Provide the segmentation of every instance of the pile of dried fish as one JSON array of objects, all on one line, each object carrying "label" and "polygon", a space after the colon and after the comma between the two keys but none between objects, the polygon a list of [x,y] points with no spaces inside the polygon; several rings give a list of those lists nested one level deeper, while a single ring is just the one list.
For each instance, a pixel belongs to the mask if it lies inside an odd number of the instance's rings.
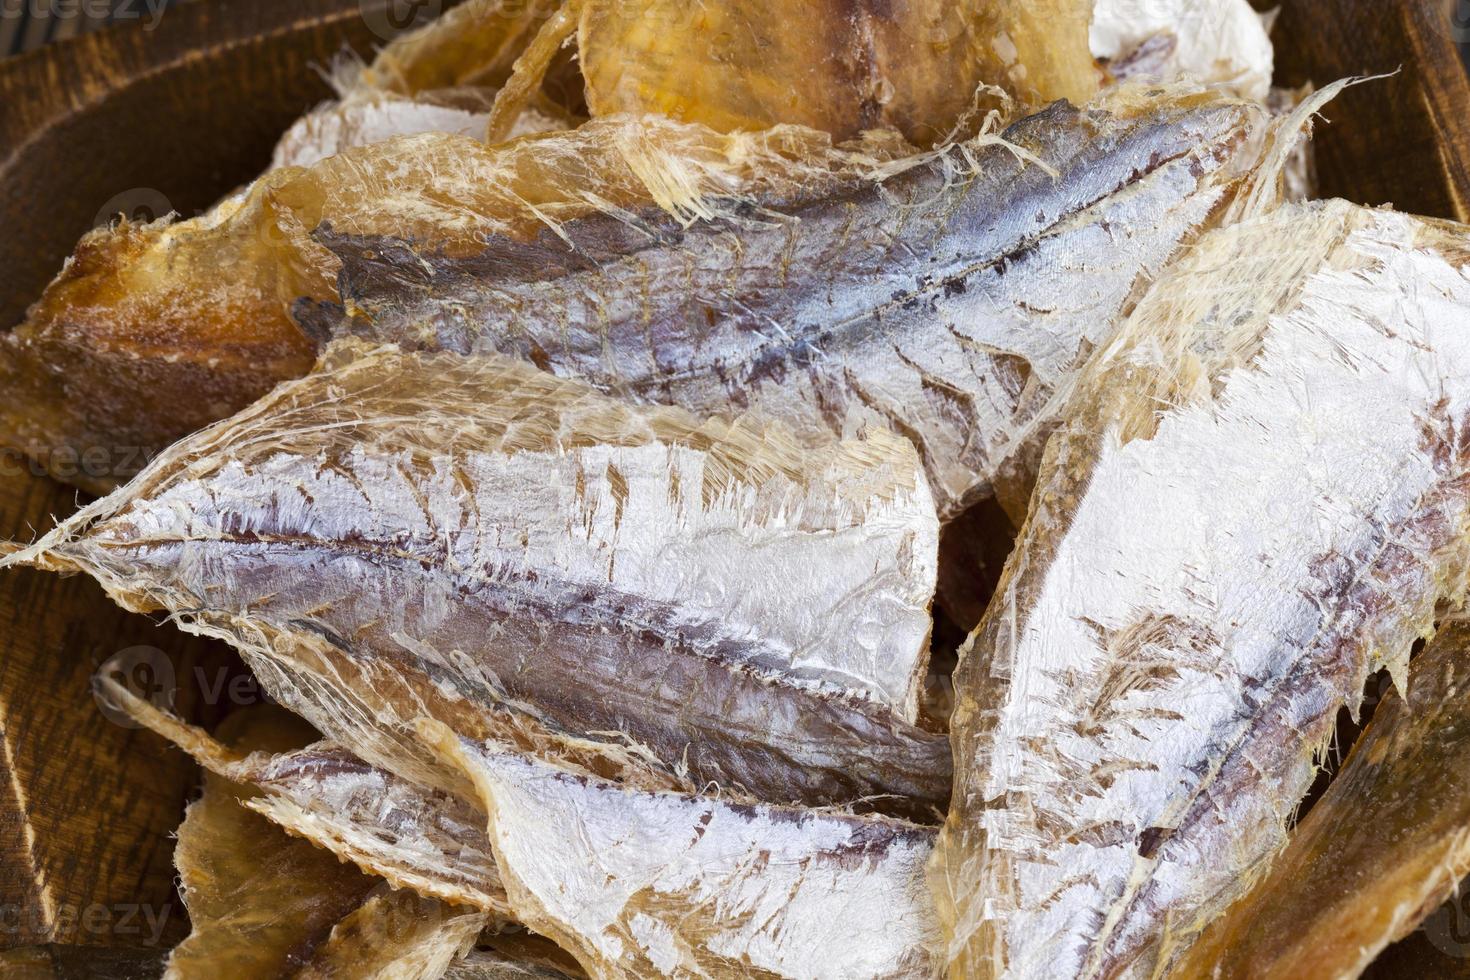
[{"label": "pile of dried fish", "polygon": [[[285,135],[270,171],[201,218],[95,231],[0,351],[0,376],[20,395],[0,407],[0,440],[48,465],[89,445],[138,445],[149,459],[78,479],[102,497],[1,562],[93,576],[120,605],[232,643],[277,703],[205,733],[108,679],[99,693],[194,757],[209,774],[180,831],[176,861],[194,932],[168,959],[169,975],[471,977],[1233,977],[1320,967],[1355,976],[1470,872],[1470,811],[1463,781],[1426,779],[1460,749],[1463,625],[1410,656],[1470,592],[1470,228],[1332,202],[1289,203],[1315,98],[1278,116],[1266,28],[1245,2],[852,3],[468,2],[362,64],[337,66],[339,96]],[[1339,717],[1381,668],[1397,687],[1324,797],[1298,818]],[[972,558],[1019,529],[992,599]],[[1358,889],[1325,902],[1344,861],[1361,870]],[[1374,854],[1376,834],[1393,835],[1392,867]],[[976,626],[957,654],[946,634]]]}]

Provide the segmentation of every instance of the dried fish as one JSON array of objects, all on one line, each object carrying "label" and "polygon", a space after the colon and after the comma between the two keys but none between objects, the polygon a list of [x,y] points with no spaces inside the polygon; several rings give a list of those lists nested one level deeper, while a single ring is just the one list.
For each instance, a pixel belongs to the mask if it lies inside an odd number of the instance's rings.
[{"label": "dried fish", "polygon": [[1230,904],[1281,845],[1341,706],[1356,707],[1367,674],[1386,664],[1401,680],[1412,641],[1431,631],[1436,605],[1461,602],[1470,565],[1470,394],[1470,230],[1330,201],[1280,210],[1212,233],[1193,247],[1145,297],[1119,335],[1091,364],[1065,427],[1050,441],[1033,508],[996,596],[955,675],[955,798],[933,871],[954,976],[1144,976]]},{"label": "dried fish", "polygon": [[474,778],[489,811],[492,843],[515,909],[524,922],[573,953],[592,977],[729,976],[844,978],[932,977],[937,974],[930,952],[938,937],[923,870],[934,843],[934,830],[891,821],[735,803],[710,798],[638,792],[569,773],[519,755],[458,738],[443,727],[426,722],[423,735]]},{"label": "dried fish", "polygon": [[[263,818],[244,809],[235,799],[251,795],[249,790],[210,773],[202,797],[190,806],[179,832],[175,859],[180,875],[180,889],[192,920],[192,934],[174,949],[167,962],[166,978],[181,980],[225,975],[280,977],[293,975],[310,955],[314,945],[369,895],[375,881],[305,842],[288,839]],[[243,749],[287,750],[312,737],[310,727],[276,708],[260,708],[229,718],[220,734]]]},{"label": "dried fish", "polygon": [[921,811],[947,800],[949,769],[945,739],[911,727],[924,674],[937,556],[938,521],[912,446],[887,432],[817,450],[797,444],[783,429],[746,420],[702,423],[677,410],[632,407],[514,361],[367,349],[350,341],[328,352],[316,374],[283,387],[242,415],[178,444],[120,493],[85,509],[35,547],[4,560],[91,573],[126,607],[170,610],[190,628],[236,642],[272,694],[368,761],[434,786],[433,772],[418,772],[384,731],[423,714],[453,722],[468,735],[508,738],[498,715],[517,711],[573,737],[622,732],[670,766],[780,802],[845,803],[880,793]]},{"label": "dried fish", "polygon": [[710,0],[696,5],[673,0],[582,0],[577,37],[589,105],[594,115],[647,111],[724,130],[761,129],[779,123],[801,124],[846,138],[883,125],[896,128],[917,145],[931,145],[943,139],[971,106],[977,87],[985,83],[1004,87],[1037,105],[1065,97],[1083,103],[1096,92],[1100,77],[1087,46],[1091,0],[957,4],[944,0],[910,0],[904,3],[832,0],[794,5],[776,0]]},{"label": "dried fish", "polygon": [[[1268,121],[1261,108],[1194,94],[1119,104],[1112,114],[1057,105],[995,136],[961,144],[885,181],[756,201],[760,209],[727,208],[688,229],[667,214],[597,213],[567,221],[529,241],[493,235],[478,248],[421,227],[412,237],[325,226],[315,236],[343,261],[340,285],[359,335],[455,352],[497,350],[638,402],[676,404],[702,415],[754,410],[819,441],[879,424],[899,431],[918,446],[945,519],[1010,478],[1024,500],[1030,463],[1084,355],[1106,338],[1141,280],[1147,280],[1215,213],[1238,175],[1254,163]],[[441,182],[420,199],[407,189],[400,203],[425,214],[447,187]],[[686,165],[671,160],[657,172],[678,176]]]},{"label": "dried fish", "polygon": [[[489,121],[490,94],[471,89],[449,90],[409,97],[369,89],[353,90],[338,101],[328,103],[302,117],[280,140],[273,155],[272,169],[293,166],[308,167],[350,148],[380,143],[396,137],[440,132],[478,138]],[[530,106],[518,115],[506,136],[510,138],[570,128],[569,121]]]},{"label": "dried fish", "polygon": [[286,752],[235,751],[132,694],[115,681],[103,679],[98,688],[121,711],[182,748],[211,773],[251,792],[240,805],[264,816],[289,833],[305,839],[399,888],[408,888],[421,895],[509,917],[509,910],[484,830],[484,815],[477,805],[401,779],[366,764],[342,746],[324,741]]},{"label": "dried fish", "polygon": [[472,947],[486,921],[483,914],[458,910],[410,891],[396,891],[384,882],[374,889],[365,901],[334,926],[329,936],[315,948],[310,959],[296,975],[299,980],[337,980],[341,978],[368,977],[398,980],[437,980]]},{"label": "dried fish", "polygon": [[202,217],[182,222],[127,223],[90,233],[20,327],[0,336],[0,383],[11,397],[0,403],[0,444],[25,451],[60,479],[97,493],[109,492],[172,442],[248,405],[277,383],[308,372],[315,350],[292,318],[292,310],[337,303],[340,262],[309,235],[323,224],[350,235],[404,238],[428,242],[450,254],[483,248],[484,238],[526,240],[551,225],[593,212],[665,207],[687,220],[713,216],[705,197],[739,195],[754,200],[826,191],[910,152],[900,141],[875,139],[837,149],[825,135],[797,129],[727,136],[652,118],[598,120],[577,130],[490,147],[468,137],[430,133],[347,150],[308,169],[277,169]]},{"label": "dried fish", "polygon": [[471,87],[499,88],[509,79],[515,61],[547,19],[562,6],[563,0],[466,0],[417,30],[398,37],[385,46],[354,82],[368,88],[411,96],[430,91]]},{"label": "dried fish", "polygon": [[1180,976],[1251,977],[1357,977],[1388,944],[1412,932],[1470,873],[1470,775],[1464,763],[1470,743],[1470,703],[1465,685],[1470,678],[1470,624],[1455,623],[1445,627],[1410,666],[1408,699],[1390,690],[1333,783],[1294,832],[1286,849],[1252,890],[1210,926],[1173,971]]}]

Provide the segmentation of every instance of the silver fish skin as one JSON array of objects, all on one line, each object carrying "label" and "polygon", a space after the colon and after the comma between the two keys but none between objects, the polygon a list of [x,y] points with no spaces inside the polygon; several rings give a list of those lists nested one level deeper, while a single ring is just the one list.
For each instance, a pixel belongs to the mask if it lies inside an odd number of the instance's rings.
[{"label": "silver fish skin", "polygon": [[[1120,102],[1115,112],[1056,104],[1003,133],[954,146],[886,180],[852,181],[813,199],[731,200],[716,210],[728,217],[685,225],[664,212],[597,214],[566,222],[529,243],[488,231],[480,253],[453,256],[400,239],[317,230],[316,238],[341,258],[340,291],[359,336],[431,349],[504,353],[640,403],[676,404],[702,416],[751,412],[783,422],[807,439],[848,438],[873,425],[893,429],[918,446],[943,519],[991,493],[997,478],[1039,443],[1084,356],[1108,336],[1135,290],[1210,219],[1237,175],[1254,164],[1268,119],[1261,107],[1207,96],[1177,95]],[[313,325],[318,332],[345,329],[329,317]]]},{"label": "silver fish skin", "polygon": [[818,980],[846,978],[933,978],[937,926],[923,871],[934,845],[935,830],[889,820],[728,802],[708,797],[630,791],[613,784],[576,775],[499,748],[440,734],[441,751],[458,760],[478,786],[489,814],[489,834],[518,919],[574,955],[589,975],[599,980],[659,976],[785,977]]},{"label": "silver fish skin", "polygon": [[1437,607],[1463,602],[1470,553],[1470,229],[1337,202],[1288,207],[1209,234],[1145,296],[1116,339],[1089,366],[1066,424],[1050,441],[1031,512],[996,595],[955,673],[955,797],[932,871],[953,977],[1147,977],[1229,904],[1278,851],[1343,706],[1356,710],[1367,674],[1386,665],[1401,683],[1412,642],[1431,632]]},{"label": "silver fish skin", "polygon": [[512,708],[570,737],[624,734],[675,769],[780,802],[839,803],[885,793],[924,809],[944,805],[950,773],[946,740],[910,726],[925,670],[939,536],[934,506],[912,446],[887,432],[813,451],[776,427],[742,420],[702,422],[674,409],[633,407],[515,361],[403,352],[346,342],[329,352],[313,376],[283,386],[248,411],[180,443],[130,484],[11,560],[88,572],[132,608],[162,608],[239,646],[273,695],[368,761],[435,785],[397,756],[381,733],[425,714],[476,728]]},{"label": "silver fish skin", "polygon": [[478,806],[440,791],[423,787],[366,764],[344,747],[325,740],[290,752],[255,751],[245,755],[227,748],[207,733],[172,716],[108,679],[99,683],[99,692],[135,721],[174,743],[210,772],[259,792],[239,802],[289,832],[356,864],[361,870],[424,896],[479,909],[505,920],[510,912],[484,829],[484,815]]}]

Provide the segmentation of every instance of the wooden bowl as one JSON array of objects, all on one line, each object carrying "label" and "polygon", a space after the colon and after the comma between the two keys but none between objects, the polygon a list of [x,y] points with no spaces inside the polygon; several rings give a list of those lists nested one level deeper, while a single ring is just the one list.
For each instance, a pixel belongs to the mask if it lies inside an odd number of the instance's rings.
[{"label": "wooden bowl", "polygon": [[[119,211],[196,213],[261,171],[279,134],[302,112],[331,93],[314,70],[346,47],[366,56],[383,37],[389,0],[202,0],[171,9],[151,33],[134,26],[105,30],[0,63],[0,326],[17,323],[85,231]],[[112,725],[97,711],[86,683],[96,664],[122,647],[147,643],[166,651],[175,672],[227,662],[227,654],[116,610],[91,583],[10,571],[0,576],[0,844],[0,908],[43,909],[0,935],[0,948],[41,943],[136,946],[144,936],[115,928],[88,930],[63,917],[94,906],[109,910],[109,923],[138,902],[173,910],[176,929],[184,918],[171,888],[170,841],[194,768],[151,735]],[[1352,89],[1329,107],[1315,140],[1322,193],[1369,204],[1392,203],[1405,211],[1470,221],[1470,75],[1457,42],[1470,40],[1470,23],[1454,18],[1466,0],[1285,0],[1276,31],[1279,80],[1290,85],[1399,70],[1396,76]],[[30,538],[32,527],[74,509],[75,492],[24,472],[0,474],[0,538]]]}]

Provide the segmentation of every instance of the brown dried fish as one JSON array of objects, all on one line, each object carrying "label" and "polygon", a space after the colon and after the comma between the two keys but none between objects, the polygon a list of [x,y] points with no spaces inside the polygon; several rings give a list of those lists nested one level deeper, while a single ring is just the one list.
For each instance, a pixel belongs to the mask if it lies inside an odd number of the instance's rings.
[{"label": "brown dried fish", "polygon": [[[994,136],[958,145],[882,182],[796,184],[788,195],[745,197],[689,211],[707,219],[687,228],[667,215],[613,208],[563,221],[536,236],[491,234],[479,245],[421,222],[410,234],[376,234],[334,223],[314,236],[343,260],[340,287],[362,336],[437,349],[504,352],[634,401],[680,405],[702,415],[754,410],[818,441],[882,424],[916,443],[945,519],[1016,471],[1014,497],[1023,501],[1031,462],[1085,355],[1107,337],[1135,291],[1214,216],[1239,174],[1255,162],[1268,122],[1260,107],[1188,94],[1082,112],[1059,104]],[[411,214],[433,214],[433,200],[465,196],[440,173],[430,189],[398,198]],[[688,164],[671,158],[644,170],[677,187]]]},{"label": "brown dried fish", "polygon": [[651,112],[724,130],[761,129],[779,123],[799,123],[846,138],[880,126],[894,127],[918,145],[932,145],[945,137],[971,106],[978,86],[989,83],[1037,105],[1065,97],[1080,104],[1096,93],[1100,77],[1087,43],[1092,0],[1049,0],[1021,3],[1004,0],[957,4],[946,0],[906,0],[900,3],[842,0],[793,4],[773,0],[707,0],[696,5],[677,0],[580,0],[577,39],[589,106],[595,116],[620,112]]},{"label": "brown dried fish", "polygon": [[726,802],[711,798],[639,792],[580,776],[489,746],[462,740],[441,725],[424,722],[419,731],[474,780],[490,813],[489,832],[513,905],[522,920],[572,953],[592,977],[703,976],[834,978],[933,977],[936,971],[930,953],[938,937],[923,870],[934,843],[934,830],[892,821]]},{"label": "brown dried fish", "polygon": [[628,736],[670,767],[779,802],[844,803],[885,793],[910,813],[944,805],[950,776],[946,741],[911,726],[924,673],[939,529],[913,447],[887,432],[819,449],[800,445],[779,428],[745,420],[700,422],[677,410],[636,408],[511,360],[365,350],[350,342],[327,354],[317,374],[279,389],[244,414],[176,445],[120,494],[85,509],[37,546],[4,560],[92,573],[124,606],[172,611],[189,628],[231,639],[274,695],[366,760],[428,785],[439,785],[392,733],[421,715],[439,717],[467,735],[507,739],[518,715],[574,737]]},{"label": "brown dried fish", "polygon": [[397,891],[385,883],[378,885],[359,906],[334,925],[329,936],[314,949],[310,959],[295,976],[300,980],[335,980],[364,977],[398,980],[439,980],[453,963],[469,952],[486,921],[484,914],[457,909],[407,890]]},{"label": "brown dried fish", "polygon": [[1284,209],[1207,235],[1149,292],[1115,341],[1092,362],[1065,427],[1051,440],[1031,513],[994,600],[955,676],[955,797],[933,872],[954,977],[1147,976],[1241,894],[1280,846],[1342,707],[1356,707],[1367,675],[1385,664],[1401,679],[1412,641],[1431,631],[1437,604],[1463,601],[1470,557],[1470,229],[1332,202]]},{"label": "brown dried fish", "polygon": [[1464,763],[1470,750],[1470,624],[1455,623],[1445,626],[1409,668],[1409,697],[1390,690],[1329,789],[1293,832],[1289,844],[1253,889],[1212,924],[1172,970],[1178,976],[1305,978],[1358,976],[1388,944],[1410,933],[1453,892],[1470,869],[1470,771]]},{"label": "brown dried fish", "polygon": [[350,235],[403,237],[432,243],[449,254],[481,250],[484,238],[531,240],[547,225],[594,212],[664,206],[690,220],[709,213],[699,202],[709,194],[744,194],[755,200],[823,190],[906,151],[896,140],[836,150],[821,133],[793,129],[728,136],[652,118],[595,121],[576,131],[489,147],[474,139],[443,134],[404,138],[352,149],[305,169],[277,169],[200,219],[121,225],[91,232],[19,328],[0,336],[0,383],[10,396],[0,403],[0,445],[24,450],[58,478],[97,493],[108,492],[176,439],[243,408],[278,382],[306,374],[315,351],[291,317],[293,304],[336,303],[340,262],[309,235],[323,223]]}]

